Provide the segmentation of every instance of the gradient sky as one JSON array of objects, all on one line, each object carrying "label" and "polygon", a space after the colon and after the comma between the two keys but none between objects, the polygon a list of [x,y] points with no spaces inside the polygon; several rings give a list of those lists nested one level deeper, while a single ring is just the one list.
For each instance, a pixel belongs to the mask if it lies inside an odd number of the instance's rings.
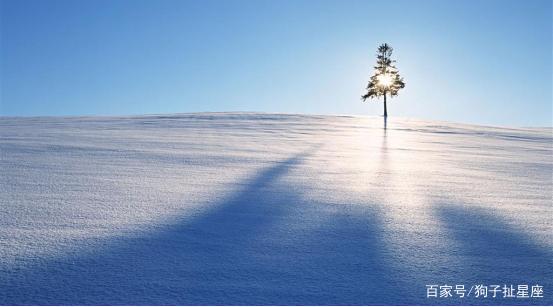
[{"label": "gradient sky", "polygon": [[90,0],[51,1],[1,0],[1,71],[0,115],[15,116],[48,115],[104,115],[217,111],[251,111],[320,114],[348,114],[381,115],[382,102],[361,103],[360,99],[374,65],[376,49],[380,43],[387,42],[393,46],[398,69],[406,81],[406,88],[388,104],[389,115],[497,125],[534,126],[552,126],[552,1],[363,1],[251,0],[190,1]]}]

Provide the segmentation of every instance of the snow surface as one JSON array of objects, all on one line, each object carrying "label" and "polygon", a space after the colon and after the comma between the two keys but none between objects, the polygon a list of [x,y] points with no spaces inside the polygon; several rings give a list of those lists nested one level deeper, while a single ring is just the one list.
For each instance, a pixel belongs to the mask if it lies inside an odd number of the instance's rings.
[{"label": "snow surface", "polygon": [[[383,130],[383,118],[233,113],[210,113],[128,117],[70,117],[0,118],[0,304],[189,305],[218,304],[324,305],[333,304],[553,304],[553,143],[552,128],[501,128],[404,119],[390,119]],[[453,285],[502,284],[544,285],[544,299],[426,299],[426,284]]]}]

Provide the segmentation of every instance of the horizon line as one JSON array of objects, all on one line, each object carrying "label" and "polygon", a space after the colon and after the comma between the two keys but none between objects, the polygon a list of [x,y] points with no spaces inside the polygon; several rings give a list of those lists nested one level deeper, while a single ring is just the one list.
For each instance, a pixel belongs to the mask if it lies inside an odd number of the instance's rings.
[{"label": "horizon line", "polygon": [[[75,114],[53,115],[6,115],[0,114],[0,119],[16,119],[21,118],[25,119],[40,118],[125,118],[135,118],[156,116],[179,115],[212,114],[248,114],[253,115],[257,114],[272,115],[297,116],[338,117],[380,118],[384,118],[384,115],[340,114],[305,113],[299,112],[295,113],[287,112],[247,111],[195,111],[193,112],[157,113],[118,114]],[[396,119],[437,122],[475,126],[496,128],[527,129],[553,129],[553,124],[550,126],[535,126],[503,125],[483,123],[453,121],[428,118],[422,118],[403,116],[388,116],[388,120]]]}]

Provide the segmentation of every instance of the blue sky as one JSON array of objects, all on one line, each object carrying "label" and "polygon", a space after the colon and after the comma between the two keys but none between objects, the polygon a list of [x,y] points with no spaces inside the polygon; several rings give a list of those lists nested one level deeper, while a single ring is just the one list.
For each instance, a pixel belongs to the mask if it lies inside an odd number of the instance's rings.
[{"label": "blue sky", "polygon": [[219,0],[177,1],[103,0],[53,1],[1,0],[1,73],[0,114],[11,116],[52,115],[102,115],[220,111],[251,111],[320,114],[348,114],[381,115],[382,102],[361,103],[360,99],[374,65],[376,49],[380,43],[387,42],[393,46],[397,65],[408,85],[388,105],[390,116],[397,116],[499,125],[552,126],[552,1],[395,1]]}]

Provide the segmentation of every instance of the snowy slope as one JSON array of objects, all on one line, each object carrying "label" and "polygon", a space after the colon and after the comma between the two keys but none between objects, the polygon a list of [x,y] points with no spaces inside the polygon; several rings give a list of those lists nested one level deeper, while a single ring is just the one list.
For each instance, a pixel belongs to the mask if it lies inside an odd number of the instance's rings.
[{"label": "snowy slope", "polygon": [[[553,304],[553,140],[551,128],[514,129],[391,118],[384,130],[382,118],[228,113],[128,117],[0,118],[0,304],[86,304],[137,305],[268,304]],[[426,299],[426,284],[451,285],[538,284],[544,286],[544,298],[446,299]]]}]

